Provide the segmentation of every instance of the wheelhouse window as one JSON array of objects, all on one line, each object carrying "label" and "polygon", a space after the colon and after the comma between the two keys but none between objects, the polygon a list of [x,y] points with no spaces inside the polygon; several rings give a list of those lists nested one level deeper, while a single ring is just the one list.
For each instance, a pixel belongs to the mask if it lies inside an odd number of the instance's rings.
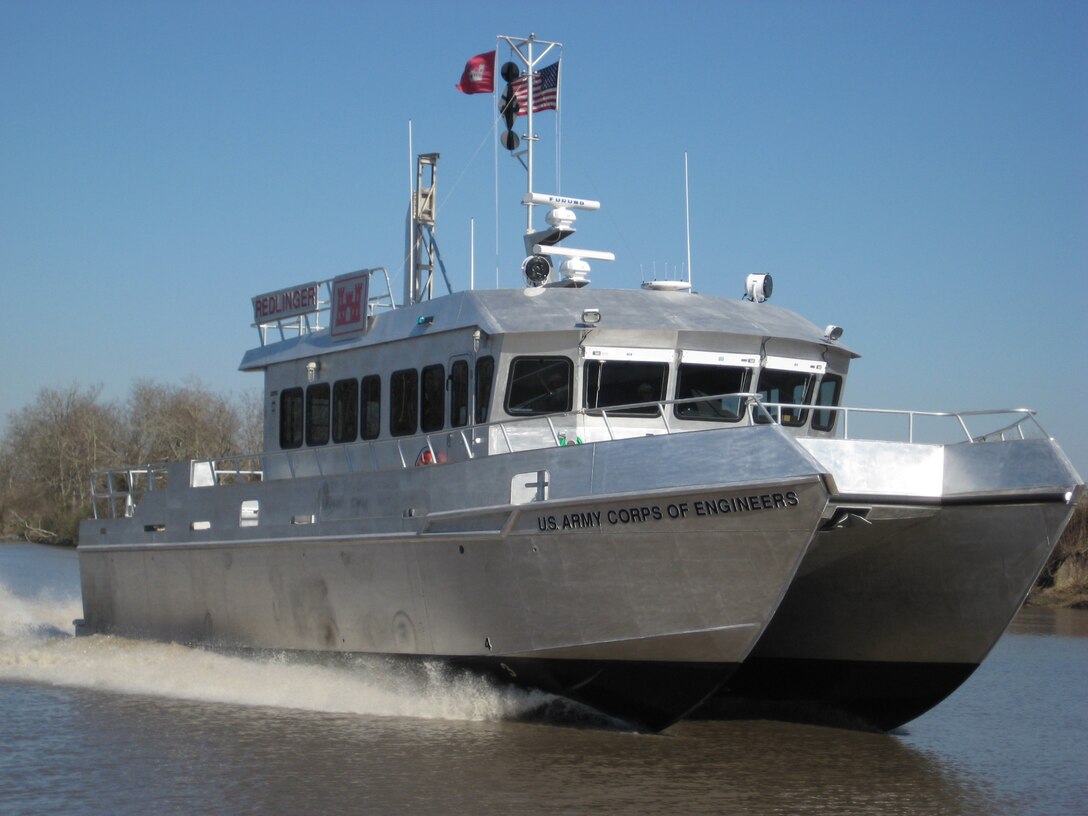
[{"label": "wheelhouse window", "polygon": [[380,434],[381,423],[380,418],[381,382],[380,375],[370,375],[362,378],[361,385],[361,393],[362,411],[360,425],[362,439],[369,440],[377,438]]},{"label": "wheelhouse window", "polygon": [[411,435],[416,433],[418,427],[419,391],[419,377],[417,369],[406,369],[393,372],[390,379],[390,432],[395,436]]},{"label": "wheelhouse window", "polygon": [[445,423],[445,371],[442,364],[424,367],[422,371],[422,389],[421,422],[422,431],[429,432],[441,430]]},{"label": "wheelhouse window", "polygon": [[511,363],[506,396],[506,412],[514,416],[543,414],[570,411],[572,406],[573,362],[567,357],[517,357]]},{"label": "wheelhouse window", "polygon": [[309,386],[306,391],[306,446],[320,446],[328,443],[330,436],[330,387],[328,383],[322,383]]},{"label": "wheelhouse window", "polygon": [[[605,409],[638,403],[659,402],[664,399],[668,375],[668,364],[664,362],[653,362],[614,360],[591,360],[584,364],[585,407],[590,410]],[[658,404],[638,407],[611,409],[610,414],[651,417],[661,414]]]},{"label": "wheelhouse window", "polygon": [[463,360],[457,360],[451,365],[450,384],[450,427],[464,427],[468,422],[469,398],[469,370],[468,363]]},{"label": "wheelhouse window", "polygon": [[[757,391],[765,403],[781,403],[791,405],[801,405],[806,403],[810,395],[814,379],[813,375],[801,372],[769,369],[764,369],[760,374]],[[779,407],[771,404],[768,409],[772,417],[777,417],[782,425],[796,427],[804,424],[807,417],[807,410],[795,407]],[[766,416],[756,411],[754,418],[756,422],[767,422]]]},{"label": "wheelhouse window", "polygon": [[476,363],[475,380],[475,423],[484,423],[488,421],[490,403],[492,396],[495,366],[494,357],[486,356],[478,359]]},{"label": "wheelhouse window", "polygon": [[280,449],[289,449],[301,447],[303,440],[304,418],[304,399],[302,387],[297,387],[284,390],[280,397]]},{"label": "wheelhouse window", "polygon": [[359,421],[358,415],[359,393],[358,382],[354,379],[337,380],[333,385],[332,438],[335,443],[344,443],[356,441]]},{"label": "wheelhouse window", "polygon": [[750,391],[752,370],[746,367],[691,363],[683,363],[679,365],[675,397],[678,401],[703,397],[714,397],[710,399],[675,404],[674,412],[677,418],[725,422],[738,422],[743,415],[743,398],[734,395]]},{"label": "wheelhouse window", "polygon": [[[838,406],[840,401],[843,379],[841,375],[829,374],[823,377],[817,390],[815,401],[815,406]],[[839,411],[817,408],[813,411],[812,428],[819,431],[833,431]]]}]

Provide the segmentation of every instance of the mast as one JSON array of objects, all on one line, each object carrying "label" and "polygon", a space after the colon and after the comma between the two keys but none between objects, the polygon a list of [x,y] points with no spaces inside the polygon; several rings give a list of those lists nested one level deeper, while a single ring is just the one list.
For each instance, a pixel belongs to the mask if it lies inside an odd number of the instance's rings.
[{"label": "mast", "polygon": [[[521,161],[527,172],[527,192],[522,202],[527,208],[526,230],[523,238],[527,256],[521,265],[529,286],[584,286],[589,284],[587,259],[612,261],[615,256],[610,252],[561,248],[554,246],[574,232],[575,209],[594,210],[599,209],[599,202],[537,192],[534,188],[534,143],[540,139],[534,132],[535,82],[538,66],[553,49],[562,49],[562,44],[538,39],[533,32],[527,39],[500,35],[498,40],[506,42],[525,68],[525,76],[515,62],[506,62],[499,73],[508,84],[500,100],[500,109],[508,129],[500,137],[500,143]],[[516,153],[521,140],[513,130],[521,109],[513,86],[522,80],[526,85],[526,145],[523,153]],[[546,228],[538,231],[534,227],[534,208],[541,205],[550,207]],[[558,278],[552,268],[552,258],[560,258]],[[557,95],[561,84],[557,66],[555,77]],[[558,96],[556,110],[558,115]]]},{"label": "mast", "polygon": [[[506,114],[509,97],[513,94],[511,85],[522,76],[521,67],[525,69],[527,97],[526,103],[527,131],[525,136],[526,144],[524,152],[527,175],[527,194],[532,195],[534,187],[534,143],[540,139],[534,132],[534,84],[533,80],[537,67],[553,49],[563,49],[561,43],[536,39],[535,33],[531,33],[527,39],[500,35],[498,39],[507,43],[523,65],[518,67],[515,63],[508,63],[503,66],[502,77],[508,82],[507,91],[502,108]],[[520,140],[512,131],[519,112],[515,103],[512,116],[507,117],[508,134],[504,134],[504,145],[513,153],[517,148]],[[526,234],[533,233],[533,214],[534,204],[528,204]],[[533,46],[542,47],[542,51],[537,52]],[[507,66],[513,66],[517,71],[510,70]]]}]

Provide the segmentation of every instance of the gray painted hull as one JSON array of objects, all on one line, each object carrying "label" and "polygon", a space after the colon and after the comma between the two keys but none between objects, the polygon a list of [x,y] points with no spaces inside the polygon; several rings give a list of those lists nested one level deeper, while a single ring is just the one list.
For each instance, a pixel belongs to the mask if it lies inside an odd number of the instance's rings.
[{"label": "gray painted hull", "polygon": [[[654,729],[668,725],[713,692],[746,657],[774,614],[825,513],[828,491],[820,466],[775,426],[712,434],[689,433],[511,454],[433,467],[200,488],[172,476],[168,489],[146,494],[131,518],[85,522],[79,550],[87,630],[229,647],[382,654],[451,659],[476,668],[497,668],[513,680],[560,692]],[[529,474],[540,482],[538,500],[510,503]],[[239,506],[256,498],[261,504],[257,526],[239,525]]]}]

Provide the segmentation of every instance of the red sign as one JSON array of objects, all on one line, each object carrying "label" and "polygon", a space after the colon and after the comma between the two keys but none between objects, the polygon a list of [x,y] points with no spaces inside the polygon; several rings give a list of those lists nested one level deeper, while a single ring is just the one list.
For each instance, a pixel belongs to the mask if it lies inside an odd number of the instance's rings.
[{"label": "red sign", "polygon": [[310,283],[252,297],[254,312],[254,324],[259,325],[316,311],[318,306],[318,283]]},{"label": "red sign", "polygon": [[330,310],[331,316],[331,327],[330,332],[333,337],[342,338],[365,333],[367,326],[369,272],[357,272],[339,276],[333,280],[332,286]]}]

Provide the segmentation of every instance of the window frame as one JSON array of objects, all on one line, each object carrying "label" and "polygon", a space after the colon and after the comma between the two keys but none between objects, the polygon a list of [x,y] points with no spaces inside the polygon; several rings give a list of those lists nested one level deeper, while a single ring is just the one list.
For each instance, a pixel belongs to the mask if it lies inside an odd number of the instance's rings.
[{"label": "window frame", "polygon": [[[419,371],[413,367],[394,371],[390,376],[389,420],[390,434],[395,437],[416,435],[419,427],[419,410],[420,406]],[[398,422],[398,413],[402,415]]]},{"label": "window frame", "polygon": [[[813,430],[823,432],[833,432],[840,411],[828,410],[829,407],[837,407],[840,403],[844,382],[843,375],[836,373],[825,373],[816,387],[813,403],[812,419],[811,426]],[[830,402],[824,402],[824,386],[833,383],[833,388]],[[820,420],[821,415],[826,415],[829,421]]]},{"label": "window frame", "polygon": [[496,366],[495,359],[492,355],[488,355],[477,358],[475,366],[475,381],[473,389],[475,404],[473,413],[476,424],[487,424],[490,411],[490,405],[493,395]]},{"label": "window frame", "polygon": [[450,367],[449,384],[449,423],[451,428],[465,427],[468,423],[470,418],[470,377],[468,361],[464,359],[455,359]]},{"label": "window frame", "polygon": [[[588,413],[596,415],[606,412],[610,415],[649,418],[660,417],[660,406],[624,409],[615,407],[634,403],[655,401],[659,403],[666,399],[669,374],[669,365],[668,361],[652,360],[644,360],[586,359],[583,364],[583,405]],[[605,372],[615,373],[634,366],[653,367],[661,377],[660,386],[655,399],[632,399],[601,406],[600,402],[601,378]],[[590,369],[595,369],[595,377],[597,385],[595,404],[591,406],[591,380],[594,376]],[[615,383],[608,383],[606,387],[612,389],[620,387]]]},{"label": "window frame", "polygon": [[305,400],[303,387],[294,387],[282,390],[280,394],[279,439],[281,449],[286,450],[301,448],[304,441],[304,431],[305,427],[304,412]]},{"label": "window frame", "polygon": [[[504,411],[511,416],[540,416],[550,414],[571,412],[573,404],[573,385],[574,363],[571,358],[563,355],[520,355],[511,359],[508,369],[507,385],[504,401]],[[565,388],[565,400],[561,407],[557,401],[539,409],[512,408],[511,401],[519,379],[527,378],[535,373],[544,390],[534,396],[527,396],[519,401],[521,406],[537,402],[544,398],[554,398]],[[551,388],[544,382],[544,375],[548,370],[547,365],[536,372],[530,371],[519,375],[516,371],[518,367],[532,362],[559,365],[566,369],[566,381],[561,387]]]},{"label": "window frame", "polygon": [[[697,397],[697,394],[682,394],[686,374],[689,377],[695,374],[696,370],[740,372],[740,382],[736,391],[726,392],[716,392],[707,396],[714,396],[720,393],[744,393],[750,390],[754,370],[752,366],[681,360],[677,367],[676,384],[674,390],[674,399],[679,400]],[[738,423],[743,420],[745,414],[738,396],[735,414],[722,414],[713,405],[714,401],[710,399],[681,404],[674,404],[673,413],[676,418],[683,420]],[[690,413],[686,414],[682,411],[699,411],[699,406],[706,403],[715,414],[709,415]]]},{"label": "window frame", "polygon": [[445,414],[446,390],[445,367],[441,364],[432,364],[422,368],[419,383],[420,404],[419,417],[419,425],[421,433],[432,433],[440,431],[445,427]]},{"label": "window frame", "polygon": [[[352,378],[334,381],[332,389],[331,422],[332,431],[331,435],[333,443],[339,444],[355,442],[358,437],[359,425],[359,396],[360,392],[358,380]],[[349,393],[351,397],[345,399]]]},{"label": "window frame", "polygon": [[[381,434],[381,376],[377,374],[372,374],[360,378],[360,389],[359,432],[361,439],[366,441],[377,439]],[[374,390],[374,400],[367,399],[371,396],[370,390]],[[371,426],[371,418],[373,422],[373,432],[370,432]],[[370,405],[374,406],[372,411]],[[372,389],[372,385],[377,387]]]},{"label": "window frame", "polygon": [[[305,426],[305,441],[307,447],[320,447],[328,444],[331,437],[331,387],[329,383],[314,383],[306,387]],[[323,415],[323,420],[320,418],[318,396],[323,390],[325,393]]]}]

